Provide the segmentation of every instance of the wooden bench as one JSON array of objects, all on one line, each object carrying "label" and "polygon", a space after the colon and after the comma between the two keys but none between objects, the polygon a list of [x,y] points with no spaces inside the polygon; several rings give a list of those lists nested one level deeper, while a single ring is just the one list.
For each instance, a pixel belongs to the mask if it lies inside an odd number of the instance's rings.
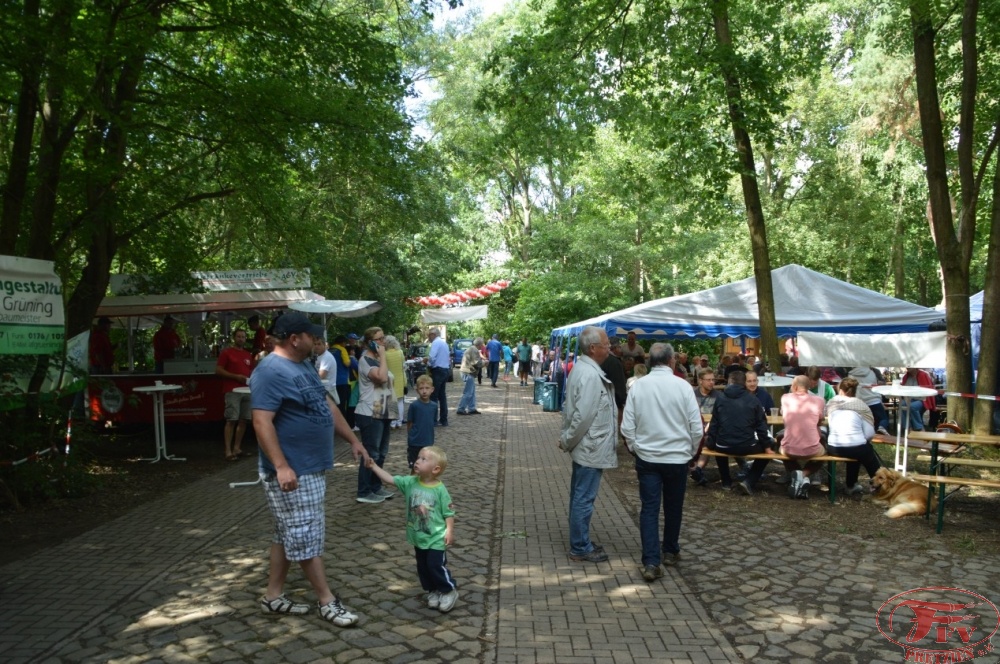
[{"label": "wooden bench", "polygon": [[[793,459],[785,454],[777,453],[757,453],[746,455],[726,454],[706,447],[701,450],[701,454],[708,457],[727,458],[741,458],[751,460],[795,461],[801,463],[806,461],[801,459]],[[829,501],[834,504],[836,497],[836,463],[841,462],[858,462],[854,459],[830,455],[819,455],[808,459],[808,461],[815,461],[826,462],[829,476]]]},{"label": "wooden bench", "polygon": [[[1000,470],[1000,461],[954,457],[938,458],[938,465],[960,465],[994,469]],[[917,461],[929,462],[933,461],[932,457],[928,455],[921,455],[917,457]]]},{"label": "wooden bench", "polygon": [[[938,454],[943,457],[955,454],[962,449],[962,445],[958,445],[945,443],[938,443]],[[906,442],[909,448],[924,451],[932,451],[933,447],[932,443],[910,439]],[[896,445],[896,437],[893,435],[886,435],[878,434],[872,439],[871,444]]]},{"label": "wooden bench", "polygon": [[[1000,481],[940,475],[929,475],[911,474],[906,478],[929,484],[929,489],[936,485],[938,486],[938,496],[936,533],[940,534],[943,528],[944,504],[947,498],[962,488],[969,486],[1000,490]],[[952,493],[946,495],[944,488],[949,485],[957,487]],[[926,516],[929,519],[930,505],[929,500]],[[955,459],[950,459],[947,463],[953,463]],[[976,461],[971,459],[965,461]]]}]

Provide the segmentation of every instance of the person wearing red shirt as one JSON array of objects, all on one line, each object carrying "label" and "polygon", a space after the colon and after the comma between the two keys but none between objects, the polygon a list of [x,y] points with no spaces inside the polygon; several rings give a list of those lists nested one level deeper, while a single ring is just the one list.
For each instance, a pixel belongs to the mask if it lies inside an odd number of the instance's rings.
[{"label": "person wearing red shirt", "polygon": [[255,357],[259,357],[261,352],[266,350],[266,343],[267,333],[265,327],[260,323],[260,319],[258,315],[252,315],[247,320],[247,324],[249,328],[254,334],[250,351]]},{"label": "person wearing red shirt", "polygon": [[110,340],[109,333],[111,322],[107,317],[101,317],[91,332],[89,342],[89,373],[94,374],[110,374],[113,368],[114,360],[114,351]]},{"label": "person wearing red shirt", "polygon": [[224,349],[219,355],[214,373],[223,378],[223,389],[225,393],[225,405],[224,452],[227,460],[235,460],[244,455],[241,448],[247,422],[251,419],[251,404],[249,392],[245,394],[233,392],[237,388],[247,385],[254,365],[253,356],[245,347],[247,340],[246,330],[238,329],[233,334],[233,346]]},{"label": "person wearing red shirt", "polygon": [[181,340],[174,328],[176,321],[172,316],[168,315],[164,319],[161,328],[154,334],[153,341],[155,372],[160,374],[164,373],[164,361],[175,357],[176,349],[182,345]]}]

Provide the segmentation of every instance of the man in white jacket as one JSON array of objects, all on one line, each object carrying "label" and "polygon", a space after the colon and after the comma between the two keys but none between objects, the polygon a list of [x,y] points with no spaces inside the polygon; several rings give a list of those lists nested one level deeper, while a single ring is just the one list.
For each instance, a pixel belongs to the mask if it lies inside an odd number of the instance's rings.
[{"label": "man in white jacket", "polygon": [[591,326],[582,331],[579,340],[580,355],[567,380],[560,445],[561,450],[571,453],[572,461],[569,513],[570,545],[569,559],[576,562],[605,562],[609,556],[600,545],[595,545],[590,538],[590,523],[604,468],[617,468],[617,409],[614,398],[614,387],[599,366],[609,355],[610,344],[606,333],[603,329]]},{"label": "man in white jacket", "polygon": [[[675,565],[680,555],[679,537],[689,463],[696,453],[703,430],[702,416],[690,385],[673,373],[674,352],[671,344],[657,343],[651,347],[649,355],[650,373],[636,382],[629,393],[624,410],[621,432],[629,449],[636,457],[635,463],[641,500],[640,527],[642,550],[643,577],[648,583],[663,576],[661,564]],[[664,525],[662,547],[659,532],[659,514],[661,499],[664,511]]]}]

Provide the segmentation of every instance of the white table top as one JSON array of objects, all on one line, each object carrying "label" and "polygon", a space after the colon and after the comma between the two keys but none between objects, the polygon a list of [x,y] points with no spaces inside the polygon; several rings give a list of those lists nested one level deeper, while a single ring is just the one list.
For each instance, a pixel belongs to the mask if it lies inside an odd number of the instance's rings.
[{"label": "white table top", "polygon": [[241,386],[233,389],[232,392],[242,394],[250,394],[251,391],[249,387],[245,386]]},{"label": "white table top", "polygon": [[182,388],[182,385],[168,384],[159,384],[161,385],[144,386],[134,387],[133,392],[147,392],[151,393],[158,392],[165,392],[178,390]]},{"label": "white table top", "polygon": [[937,390],[931,388],[915,386],[897,385],[885,385],[875,386],[871,388],[873,392],[884,396],[905,397],[928,397],[937,395]]},{"label": "white table top", "polygon": [[791,385],[793,381],[793,377],[783,376],[760,376],[759,378],[758,385],[762,387],[783,387]]}]

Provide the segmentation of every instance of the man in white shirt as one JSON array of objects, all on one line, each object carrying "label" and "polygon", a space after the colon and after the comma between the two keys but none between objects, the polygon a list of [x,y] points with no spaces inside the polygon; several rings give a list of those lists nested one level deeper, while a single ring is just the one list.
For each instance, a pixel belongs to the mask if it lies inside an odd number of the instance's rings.
[{"label": "man in white shirt", "polygon": [[[633,385],[626,402],[621,428],[627,447],[636,457],[635,463],[642,506],[640,513],[640,530],[642,549],[643,578],[649,583],[663,575],[661,564],[675,565],[680,555],[679,536],[689,463],[696,452],[703,430],[701,414],[690,384],[673,374],[674,353],[671,344],[655,343],[649,351],[650,374]],[[664,525],[662,547],[659,532],[659,512],[661,501],[664,507]]]},{"label": "man in white shirt", "polygon": [[448,379],[452,373],[450,352],[447,343],[441,338],[439,330],[432,328],[428,332],[428,339],[432,340],[427,359],[434,385],[434,392],[431,398],[432,401],[437,401],[439,409],[439,418],[437,424],[441,426],[448,426],[448,413],[446,395],[446,387]]},{"label": "man in white shirt", "polygon": [[332,400],[339,406],[340,402],[336,387],[336,369],[335,360],[328,348],[326,340],[322,337],[317,337],[314,341],[314,364],[317,370],[319,376]]}]

